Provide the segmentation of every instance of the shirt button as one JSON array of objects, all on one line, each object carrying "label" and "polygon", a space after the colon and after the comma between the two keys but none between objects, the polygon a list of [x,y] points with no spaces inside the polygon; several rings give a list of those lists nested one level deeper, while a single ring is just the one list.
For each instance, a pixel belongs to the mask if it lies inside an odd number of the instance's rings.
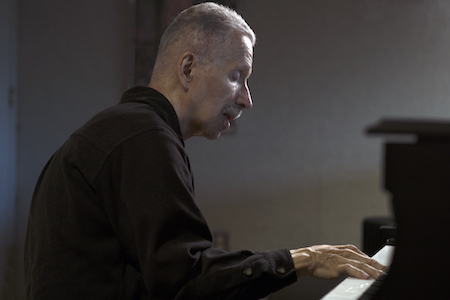
[{"label": "shirt button", "polygon": [[282,266],[280,266],[276,269],[277,273],[281,274],[285,274],[286,273],[286,269]]},{"label": "shirt button", "polygon": [[253,272],[252,268],[248,267],[243,270],[244,275],[247,275],[245,276],[250,277],[253,273]]}]

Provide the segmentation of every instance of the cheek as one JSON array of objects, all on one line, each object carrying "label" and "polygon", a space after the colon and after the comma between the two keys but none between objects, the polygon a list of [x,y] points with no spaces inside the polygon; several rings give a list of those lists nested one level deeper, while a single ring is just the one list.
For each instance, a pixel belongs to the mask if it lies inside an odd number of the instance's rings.
[{"label": "cheek", "polygon": [[226,106],[234,102],[234,101],[238,95],[239,91],[239,86],[238,84],[230,83],[229,81],[225,83],[227,84],[222,85],[220,94],[221,104]]},{"label": "cheek", "polygon": [[208,91],[206,95],[207,100],[208,114],[209,118],[216,118],[223,114],[223,110],[228,106],[233,104],[238,94],[238,85],[232,83],[227,79],[219,80],[214,82],[217,84],[210,84],[207,88]]}]

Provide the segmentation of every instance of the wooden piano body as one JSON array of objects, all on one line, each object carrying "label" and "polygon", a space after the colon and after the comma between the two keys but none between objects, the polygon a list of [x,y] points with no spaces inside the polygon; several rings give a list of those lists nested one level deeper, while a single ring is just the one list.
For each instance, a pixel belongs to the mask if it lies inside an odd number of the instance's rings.
[{"label": "wooden piano body", "polygon": [[368,128],[367,133],[389,136],[391,141],[387,140],[384,146],[384,187],[390,193],[396,225],[395,250],[388,274],[379,284],[373,280],[364,281],[348,278],[322,299],[327,300],[355,299],[364,300],[443,299],[450,299],[450,122],[399,119],[401,120],[384,120]]},{"label": "wooden piano body", "polygon": [[450,299],[450,122],[399,120],[385,120],[368,129],[368,134],[400,134],[413,135],[415,141],[411,143],[399,142],[385,142],[384,164],[385,188],[391,193],[393,210],[397,226],[397,230],[395,242],[395,252],[389,272],[382,285],[372,299],[376,300],[403,299]]}]

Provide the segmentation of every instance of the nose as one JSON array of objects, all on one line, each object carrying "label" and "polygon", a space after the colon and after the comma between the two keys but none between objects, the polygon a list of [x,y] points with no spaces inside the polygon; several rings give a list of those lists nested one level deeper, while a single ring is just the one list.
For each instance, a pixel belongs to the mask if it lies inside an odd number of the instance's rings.
[{"label": "nose", "polygon": [[250,91],[247,83],[245,83],[240,93],[237,103],[245,109],[250,109],[253,105],[253,104]]}]

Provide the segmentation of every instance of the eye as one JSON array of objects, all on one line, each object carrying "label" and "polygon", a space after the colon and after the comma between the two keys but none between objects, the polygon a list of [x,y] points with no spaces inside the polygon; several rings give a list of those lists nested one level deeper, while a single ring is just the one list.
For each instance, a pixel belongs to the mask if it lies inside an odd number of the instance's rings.
[{"label": "eye", "polygon": [[230,80],[233,82],[237,82],[239,81],[241,77],[241,73],[238,71],[233,71],[230,75]]}]

